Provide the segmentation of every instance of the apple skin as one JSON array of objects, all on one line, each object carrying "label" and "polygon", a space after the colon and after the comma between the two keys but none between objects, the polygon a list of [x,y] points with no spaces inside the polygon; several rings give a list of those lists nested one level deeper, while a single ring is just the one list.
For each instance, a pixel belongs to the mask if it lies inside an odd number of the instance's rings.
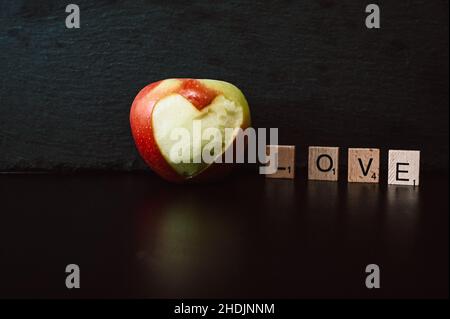
[{"label": "apple skin", "polygon": [[130,112],[130,122],[132,134],[139,153],[146,163],[153,171],[166,180],[177,183],[192,182],[200,182],[220,178],[228,174],[232,168],[232,164],[228,163],[213,163],[194,176],[188,177],[179,174],[170,164],[162,154],[154,135],[154,129],[152,123],[152,117],[154,108],[159,100],[171,94],[178,94],[184,97],[195,107],[200,110],[208,106],[215,97],[219,95],[223,95],[233,101],[238,103],[242,108],[243,114],[243,120],[239,128],[245,129],[251,125],[250,113],[246,99],[240,90],[236,87],[227,82],[212,80],[206,80],[186,78],[184,79],[177,78],[157,81],[146,86],[136,96],[132,104]]}]

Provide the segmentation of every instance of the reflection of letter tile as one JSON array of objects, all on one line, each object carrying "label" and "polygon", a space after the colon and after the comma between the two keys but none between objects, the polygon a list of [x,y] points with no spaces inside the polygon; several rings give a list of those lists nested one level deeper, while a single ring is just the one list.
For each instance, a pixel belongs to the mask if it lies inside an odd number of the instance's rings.
[{"label": "reflection of letter tile", "polygon": [[420,157],[420,151],[406,150],[389,150],[388,171],[388,184],[403,185],[408,185],[419,186]]},{"label": "reflection of letter tile", "polygon": [[313,180],[317,180],[338,181],[338,167],[339,147],[327,147],[309,146],[308,165],[308,179]]},{"label": "reflection of letter tile", "polygon": [[348,182],[379,183],[379,167],[380,153],[379,149],[369,148],[348,148]]},{"label": "reflection of letter tile", "polygon": [[278,151],[278,167],[276,172],[272,174],[267,174],[266,177],[269,178],[288,178],[293,179],[295,175],[295,146],[281,145],[267,145],[266,148],[266,153],[269,154],[273,151]]}]

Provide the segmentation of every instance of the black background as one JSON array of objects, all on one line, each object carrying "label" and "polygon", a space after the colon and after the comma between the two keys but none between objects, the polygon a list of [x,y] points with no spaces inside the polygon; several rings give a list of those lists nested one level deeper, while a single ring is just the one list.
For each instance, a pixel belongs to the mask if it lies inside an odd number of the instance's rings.
[{"label": "black background", "polygon": [[387,149],[418,149],[422,151],[421,164],[423,170],[448,170],[448,1],[375,1],[381,7],[381,29],[367,29],[364,22],[366,1],[226,1],[222,2],[200,1],[76,1],[81,10],[81,29],[66,29],[65,24],[67,1],[1,0],[0,8],[0,171],[82,169],[132,170],[145,168],[135,149],[130,132],[128,116],[131,103],[139,90],[150,82],[171,77],[213,78],[229,81],[243,90],[250,103],[254,125],[258,127],[279,127],[280,143],[298,145],[298,162],[303,168],[306,164],[306,148],[310,145],[377,147],[382,149],[382,167],[386,166]]}]

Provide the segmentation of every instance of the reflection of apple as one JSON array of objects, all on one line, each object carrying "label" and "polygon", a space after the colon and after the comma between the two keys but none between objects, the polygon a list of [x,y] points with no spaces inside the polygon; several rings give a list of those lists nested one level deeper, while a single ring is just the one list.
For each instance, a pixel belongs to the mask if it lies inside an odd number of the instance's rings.
[{"label": "reflection of apple", "polygon": [[[177,79],[166,79],[147,86],[138,93],[131,107],[130,118],[131,129],[138,151],[149,166],[158,174],[169,181],[180,182],[193,179],[198,180],[221,175],[226,164],[209,164],[202,160],[196,162],[192,158],[188,163],[171,160],[171,150],[177,142],[170,133],[176,128],[182,128],[192,133],[194,121],[201,121],[201,131],[210,128],[218,129],[222,134],[222,146],[224,151],[233,144],[239,128],[245,129],[250,126],[250,114],[247,102],[241,91],[230,83],[215,80]],[[225,128],[233,128],[235,133],[231,135],[224,134]],[[201,140],[201,148],[208,142],[208,140]]]}]

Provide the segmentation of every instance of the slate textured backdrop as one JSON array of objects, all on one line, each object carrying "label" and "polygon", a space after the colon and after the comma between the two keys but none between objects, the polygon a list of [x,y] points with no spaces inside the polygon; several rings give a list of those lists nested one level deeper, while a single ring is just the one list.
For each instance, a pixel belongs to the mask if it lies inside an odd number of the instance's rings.
[{"label": "slate textured backdrop", "polygon": [[[423,170],[448,170],[448,87],[449,83],[448,0],[373,1],[381,6],[381,30],[368,30],[364,26],[366,1],[226,1],[214,3],[210,1],[68,1],[0,0],[0,171],[82,169],[103,169],[132,170],[145,168],[135,149],[130,133],[128,118],[130,105],[136,93],[148,83],[168,77],[188,77],[221,79],[234,83],[244,91],[251,106],[254,125],[260,127],[279,127],[280,142],[298,145],[298,161],[301,166],[306,166],[306,149],[308,145],[378,147],[382,148],[382,164],[386,164],[387,148],[421,149]],[[65,6],[73,2],[81,7],[81,29],[65,29]]]}]

